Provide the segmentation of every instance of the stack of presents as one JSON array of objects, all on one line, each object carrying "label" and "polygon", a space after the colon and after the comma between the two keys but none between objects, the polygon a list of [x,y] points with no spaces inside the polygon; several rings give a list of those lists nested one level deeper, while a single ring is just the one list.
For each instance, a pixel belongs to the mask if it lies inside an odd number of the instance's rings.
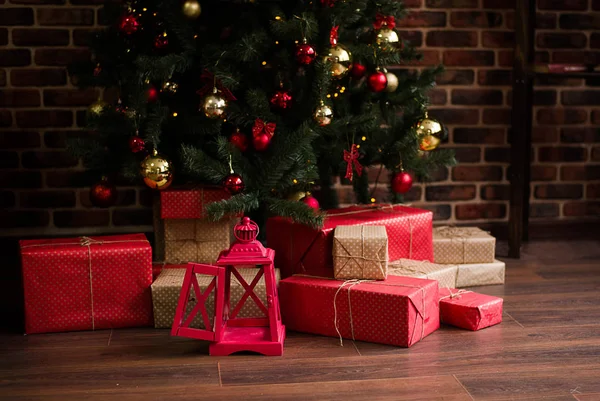
[{"label": "stack of presents", "polygon": [[[257,241],[258,228],[246,218],[235,216],[214,223],[206,220],[205,211],[207,204],[226,198],[227,194],[219,189],[206,189],[168,190],[161,193],[160,218],[156,223],[155,254],[162,260],[153,263],[151,246],[143,234],[20,241],[24,283],[26,333],[37,333],[147,326],[171,329],[173,334],[219,342],[227,337],[235,343],[247,340],[244,330],[251,326],[267,326],[261,333],[282,346],[285,330],[406,347],[410,346],[437,330],[442,323],[469,330],[478,330],[502,322],[502,299],[470,291],[469,287],[504,283],[505,264],[495,259],[495,238],[475,227],[433,227],[431,211],[397,205],[356,206],[328,211],[323,228],[315,229],[276,216],[266,223],[266,247]],[[221,352],[225,354],[236,351],[234,347]],[[278,350],[264,354],[279,355]],[[262,348],[245,348],[259,352]]]}]

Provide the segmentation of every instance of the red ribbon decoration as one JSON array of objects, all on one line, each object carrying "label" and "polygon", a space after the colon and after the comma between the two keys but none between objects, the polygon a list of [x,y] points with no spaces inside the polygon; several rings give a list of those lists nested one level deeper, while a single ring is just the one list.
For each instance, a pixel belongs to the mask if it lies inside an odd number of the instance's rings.
[{"label": "red ribbon decoration", "polygon": [[253,137],[255,137],[259,135],[264,132],[265,133],[271,137],[273,136],[275,131],[276,125],[275,123],[265,123],[262,119],[258,118],[255,121],[252,131]]},{"label": "red ribbon decoration", "polygon": [[332,46],[336,46],[337,44],[338,36],[338,32],[339,26],[335,26],[331,28],[330,35],[330,42]]},{"label": "red ribbon decoration", "polygon": [[221,92],[222,96],[229,101],[235,101],[237,100],[230,90],[223,86],[221,82],[217,78],[215,86],[215,78],[213,74],[207,70],[204,70],[201,75],[200,79],[202,84],[202,87],[196,93],[202,97],[206,96],[212,92],[214,87],[216,86],[217,90]]},{"label": "red ribbon decoration", "polygon": [[394,16],[385,16],[379,13],[376,15],[376,19],[373,25],[376,30],[380,29],[385,25],[391,29],[394,29],[396,25],[395,18]]},{"label": "red ribbon decoration", "polygon": [[321,5],[322,5],[330,7],[334,7],[336,0],[321,0]]},{"label": "red ribbon decoration", "polygon": [[350,149],[350,151],[345,150],[343,151],[344,155],[343,158],[347,165],[345,178],[352,181],[353,177],[353,169],[355,169],[358,176],[361,176],[363,167],[358,161],[359,155],[358,149],[356,144],[353,144]]}]

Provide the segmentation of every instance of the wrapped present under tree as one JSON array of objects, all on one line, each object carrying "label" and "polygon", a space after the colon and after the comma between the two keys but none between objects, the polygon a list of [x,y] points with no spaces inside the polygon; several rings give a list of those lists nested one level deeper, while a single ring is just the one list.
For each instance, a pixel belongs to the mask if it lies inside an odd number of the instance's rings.
[{"label": "wrapped present under tree", "polygon": [[386,280],[388,271],[388,239],[385,227],[381,226],[337,226],[334,232],[333,254],[334,274],[335,278],[340,279],[367,279]]},{"label": "wrapped present under tree", "polygon": [[474,331],[482,329],[502,322],[503,302],[502,298],[481,294],[466,290],[448,289],[440,289],[440,319],[442,323]]}]

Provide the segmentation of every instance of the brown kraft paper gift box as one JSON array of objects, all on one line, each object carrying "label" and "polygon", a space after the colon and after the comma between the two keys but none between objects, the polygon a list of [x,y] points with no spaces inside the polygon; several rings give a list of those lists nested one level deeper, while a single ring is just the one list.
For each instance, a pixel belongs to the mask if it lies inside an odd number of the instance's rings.
[{"label": "brown kraft paper gift box", "polygon": [[386,280],[388,272],[388,239],[385,226],[337,226],[334,231],[333,250],[334,277],[338,279],[367,279]]}]

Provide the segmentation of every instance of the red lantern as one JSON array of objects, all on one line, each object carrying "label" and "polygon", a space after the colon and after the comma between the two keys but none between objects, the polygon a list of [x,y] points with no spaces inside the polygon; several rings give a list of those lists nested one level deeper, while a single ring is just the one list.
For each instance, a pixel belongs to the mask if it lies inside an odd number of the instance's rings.
[{"label": "red lantern", "polygon": [[136,15],[132,13],[128,14],[122,16],[119,24],[119,28],[124,34],[131,35],[137,31],[139,27],[139,23]]},{"label": "red lantern", "polygon": [[368,76],[368,81],[367,83],[370,90],[374,92],[380,92],[386,89],[387,83],[387,79],[386,74],[380,71],[376,71]]},{"label": "red lantern", "polygon": [[411,175],[406,172],[402,171],[395,174],[392,180],[392,190],[393,192],[402,194],[406,193],[411,189],[413,181]]},{"label": "red lantern", "polygon": [[354,79],[360,79],[364,76],[366,72],[366,68],[363,64],[357,63],[356,62],[351,65],[350,72],[350,76]]}]

